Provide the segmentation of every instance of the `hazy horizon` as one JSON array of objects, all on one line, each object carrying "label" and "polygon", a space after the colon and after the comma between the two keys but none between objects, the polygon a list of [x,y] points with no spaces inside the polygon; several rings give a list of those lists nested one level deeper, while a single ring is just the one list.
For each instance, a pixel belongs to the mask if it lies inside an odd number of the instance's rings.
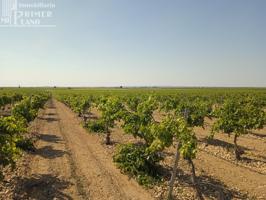
[{"label": "hazy horizon", "polygon": [[209,88],[266,88],[266,86],[223,86],[210,86],[204,85],[200,86],[194,85],[189,86],[175,85],[138,85],[140,86],[134,85],[113,85],[109,86],[101,85],[96,86],[82,85],[69,85],[65,84],[67,85],[0,85],[0,89],[3,88],[122,88],[166,88]]},{"label": "hazy horizon", "polygon": [[121,86],[130,87],[266,87],[266,1],[260,0],[237,0],[233,1],[227,0],[220,1],[216,0],[189,1],[173,0],[166,1],[154,0],[141,1],[119,0],[92,0],[80,2],[56,0],[56,28],[6,28],[0,27],[0,87],[19,87],[45,86],[70,87],[117,87]]}]

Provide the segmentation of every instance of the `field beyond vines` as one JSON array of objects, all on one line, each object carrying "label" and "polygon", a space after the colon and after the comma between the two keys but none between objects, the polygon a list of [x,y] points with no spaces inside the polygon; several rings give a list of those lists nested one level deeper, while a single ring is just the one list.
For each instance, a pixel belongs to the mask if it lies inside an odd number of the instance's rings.
[{"label": "field beyond vines", "polygon": [[266,199],[266,88],[260,88],[0,88],[0,199],[115,199],[144,199],[179,199],[183,200],[204,199],[217,199],[221,200],[234,199]]}]

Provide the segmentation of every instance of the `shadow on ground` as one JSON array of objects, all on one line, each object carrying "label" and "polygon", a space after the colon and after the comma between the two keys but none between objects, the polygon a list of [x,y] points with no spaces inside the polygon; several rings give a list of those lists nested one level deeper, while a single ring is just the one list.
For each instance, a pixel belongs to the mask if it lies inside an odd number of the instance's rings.
[{"label": "shadow on ground", "polygon": [[55,106],[50,103],[52,102],[49,102],[49,104],[47,106],[48,109],[56,109],[56,107]]},{"label": "shadow on ground", "polygon": [[46,146],[35,150],[34,155],[38,155],[44,158],[49,159],[53,159],[55,158],[64,156],[64,155],[68,153],[66,151],[58,150],[55,149],[51,146]]},{"label": "shadow on ground", "polygon": [[[214,139],[209,139],[205,138],[198,141],[205,143],[206,145],[210,145],[222,147],[228,149],[228,150],[233,149],[234,149],[234,144],[228,142],[213,138]],[[243,150],[250,150],[249,148],[242,146],[238,145],[239,148]]]},{"label": "shadow on ground", "polygon": [[49,134],[41,134],[39,138],[39,139],[47,142],[58,143],[62,142],[62,138],[59,137],[55,135]]},{"label": "shadow on ground", "polygon": [[44,117],[38,117],[39,120],[44,120],[48,122],[52,122],[59,121],[59,118],[54,117],[52,116],[53,117],[47,116],[49,117],[46,116]]},{"label": "shadow on ground", "polygon": [[[242,146],[238,145],[243,154],[241,157],[240,163],[241,162],[243,162],[243,164],[248,163],[255,163],[259,162],[266,163],[266,157],[262,155],[251,154],[247,154],[247,151],[251,152],[252,150],[252,149]],[[228,150],[226,151],[233,153],[234,155],[234,144],[229,143],[218,139],[211,139],[209,140],[205,138],[199,141],[203,143],[207,146],[209,145],[222,147],[223,148]],[[228,160],[218,156],[215,157],[219,157],[219,158],[227,161],[232,163],[236,163],[229,160]],[[257,172],[256,170],[249,169],[249,170]],[[206,153],[208,153],[207,151]]]},{"label": "shadow on ground", "polygon": [[256,156],[262,159],[250,158],[246,156],[242,156],[241,159],[241,161],[248,163],[256,162],[260,162],[266,164],[266,160],[265,157],[261,156]]},{"label": "shadow on ground", "polygon": [[65,180],[61,180],[60,178],[47,174],[42,174],[44,175],[34,175],[31,177],[23,178],[19,178],[16,180],[16,184],[15,191],[13,197],[14,200],[28,199],[49,200],[58,199],[63,200],[72,200],[72,198],[68,195],[63,192],[63,190],[68,188],[69,186],[74,185],[70,182]]},{"label": "shadow on ground", "polygon": [[[219,180],[205,174],[205,172],[202,172],[202,175],[197,176],[197,182],[199,186],[200,190],[204,196],[209,198],[212,199],[217,199],[221,198],[225,200],[238,199],[249,199],[247,195],[240,192],[234,189],[230,188],[222,182]],[[191,181],[191,174],[187,173],[181,169],[177,169],[177,179],[179,183],[185,187],[193,187],[193,185]],[[169,167],[167,168],[161,168],[161,173],[165,174],[164,175],[164,179],[170,180],[172,170],[173,169]]]},{"label": "shadow on ground", "polygon": [[262,138],[266,138],[266,134],[263,134],[251,132],[249,134],[254,136]]},{"label": "shadow on ground", "polygon": [[48,113],[45,115],[52,117],[52,116],[56,116],[58,114],[54,113]]}]

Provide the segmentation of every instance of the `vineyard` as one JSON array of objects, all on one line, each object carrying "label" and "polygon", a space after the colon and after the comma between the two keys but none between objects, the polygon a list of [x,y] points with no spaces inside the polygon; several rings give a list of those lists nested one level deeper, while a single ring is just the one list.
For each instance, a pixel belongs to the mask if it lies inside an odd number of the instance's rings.
[{"label": "vineyard", "polygon": [[[98,88],[43,88],[35,89],[31,88],[23,89],[5,88],[0,90],[0,198],[9,199],[167,199],[217,199],[221,200],[232,199],[266,199],[266,90],[251,88],[133,88],[129,89],[119,88],[114,89]],[[66,180],[70,180],[71,184],[66,184]],[[64,180],[59,179],[64,176]]]}]

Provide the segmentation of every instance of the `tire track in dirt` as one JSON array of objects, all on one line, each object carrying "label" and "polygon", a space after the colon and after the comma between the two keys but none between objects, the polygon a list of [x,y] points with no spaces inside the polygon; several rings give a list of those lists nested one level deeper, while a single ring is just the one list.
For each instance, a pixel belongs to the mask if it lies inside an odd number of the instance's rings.
[{"label": "tire track in dirt", "polygon": [[[57,125],[60,131],[63,141],[65,141],[65,147],[68,153],[68,157],[69,165],[71,176],[75,181],[76,185],[76,188],[78,193],[82,198],[80,199],[84,199],[86,200],[90,199],[89,191],[86,190],[83,178],[82,176],[78,175],[77,171],[78,171],[76,167],[75,162],[71,154],[70,148],[69,146],[69,142],[67,142],[66,138],[63,132],[63,127],[62,129],[63,124],[61,122],[61,118]],[[57,116],[59,116],[57,110],[55,110]],[[54,102],[51,103],[54,105]]]},{"label": "tire track in dirt", "polygon": [[66,148],[66,144],[62,137],[62,134],[59,128],[60,119],[57,114],[53,102],[49,101],[43,115],[38,117],[36,126],[38,126],[40,138],[36,145],[37,149],[30,158],[28,167],[29,168],[24,176],[19,178],[17,182],[13,197],[13,199],[36,199],[40,200],[53,199],[84,199],[81,194],[79,194],[77,182],[71,172],[69,157],[69,154]]}]

